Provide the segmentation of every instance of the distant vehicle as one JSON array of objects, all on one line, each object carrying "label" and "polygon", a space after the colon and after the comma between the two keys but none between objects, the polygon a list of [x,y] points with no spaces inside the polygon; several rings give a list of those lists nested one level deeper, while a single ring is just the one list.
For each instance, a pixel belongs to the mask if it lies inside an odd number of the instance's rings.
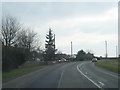
[{"label": "distant vehicle", "polygon": [[62,60],[58,60],[59,64],[61,61]]},{"label": "distant vehicle", "polygon": [[36,61],[39,62],[41,61],[40,58],[37,58]]},{"label": "distant vehicle", "polygon": [[93,62],[97,62],[97,58],[93,58],[92,61]]},{"label": "distant vehicle", "polygon": [[68,61],[64,58],[60,59],[62,60],[58,60],[59,63]]},{"label": "distant vehicle", "polygon": [[52,61],[52,63],[56,63],[56,61]]},{"label": "distant vehicle", "polygon": [[68,61],[64,58],[62,58],[61,61],[65,62]]}]

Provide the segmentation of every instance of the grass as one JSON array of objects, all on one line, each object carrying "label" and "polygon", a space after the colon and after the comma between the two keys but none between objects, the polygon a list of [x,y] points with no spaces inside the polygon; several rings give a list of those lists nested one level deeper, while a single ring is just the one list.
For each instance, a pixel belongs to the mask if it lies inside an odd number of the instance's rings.
[{"label": "grass", "polygon": [[120,63],[120,60],[114,59],[115,60],[107,59],[105,60],[103,60],[96,63],[96,66],[98,66],[111,71],[115,72],[120,74],[120,65],[119,67]]},{"label": "grass", "polygon": [[0,72],[0,84],[2,81],[2,72]]},{"label": "grass", "polygon": [[44,65],[42,66],[35,66],[23,68],[15,69],[9,72],[3,72],[2,74],[2,78],[3,82],[5,82],[17,77],[18,77],[31,72],[45,67],[49,65]]}]

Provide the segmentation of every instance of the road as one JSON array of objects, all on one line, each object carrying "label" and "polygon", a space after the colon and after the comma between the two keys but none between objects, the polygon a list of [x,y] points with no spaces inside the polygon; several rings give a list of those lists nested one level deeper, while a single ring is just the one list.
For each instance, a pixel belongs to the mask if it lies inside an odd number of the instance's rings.
[{"label": "road", "polygon": [[46,68],[35,71],[8,82],[4,84],[3,83],[3,88],[98,88],[102,89],[107,88],[118,88],[118,78],[119,78],[117,74],[100,68],[95,66],[93,62],[87,61],[82,61],[78,62],[71,62],[56,64],[52,66],[46,67]]}]

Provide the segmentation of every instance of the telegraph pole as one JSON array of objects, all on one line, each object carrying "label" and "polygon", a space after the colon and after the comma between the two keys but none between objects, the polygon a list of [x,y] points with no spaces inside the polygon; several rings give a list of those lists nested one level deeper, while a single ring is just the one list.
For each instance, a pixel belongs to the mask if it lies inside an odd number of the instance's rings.
[{"label": "telegraph pole", "polygon": [[116,59],[118,56],[118,50],[116,45]]},{"label": "telegraph pole", "polygon": [[55,55],[55,50],[56,52],[55,47],[56,49],[55,44],[55,33],[54,36],[54,61],[56,56]]},{"label": "telegraph pole", "polygon": [[54,50],[55,48],[55,33],[54,35]]},{"label": "telegraph pole", "polygon": [[71,58],[72,56],[72,40],[71,42]]},{"label": "telegraph pole", "polygon": [[106,51],[106,59],[108,55],[107,52],[107,41],[105,41],[105,45]]}]

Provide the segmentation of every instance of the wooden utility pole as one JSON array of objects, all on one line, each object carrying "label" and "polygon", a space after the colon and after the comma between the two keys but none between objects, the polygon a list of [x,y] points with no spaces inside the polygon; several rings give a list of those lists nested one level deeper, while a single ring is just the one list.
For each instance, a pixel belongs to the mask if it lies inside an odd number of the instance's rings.
[{"label": "wooden utility pole", "polygon": [[107,52],[107,41],[105,41],[105,45],[106,51],[106,59],[108,55]]},{"label": "wooden utility pole", "polygon": [[56,60],[55,56],[56,58],[55,53],[56,49],[55,48],[56,48],[55,43],[55,35],[54,33],[54,60]]},{"label": "wooden utility pole", "polygon": [[55,33],[54,35],[54,51],[55,49]]},{"label": "wooden utility pole", "polygon": [[72,56],[72,40],[71,42],[71,58]]},{"label": "wooden utility pole", "polygon": [[118,56],[118,50],[116,45],[116,59]]}]

